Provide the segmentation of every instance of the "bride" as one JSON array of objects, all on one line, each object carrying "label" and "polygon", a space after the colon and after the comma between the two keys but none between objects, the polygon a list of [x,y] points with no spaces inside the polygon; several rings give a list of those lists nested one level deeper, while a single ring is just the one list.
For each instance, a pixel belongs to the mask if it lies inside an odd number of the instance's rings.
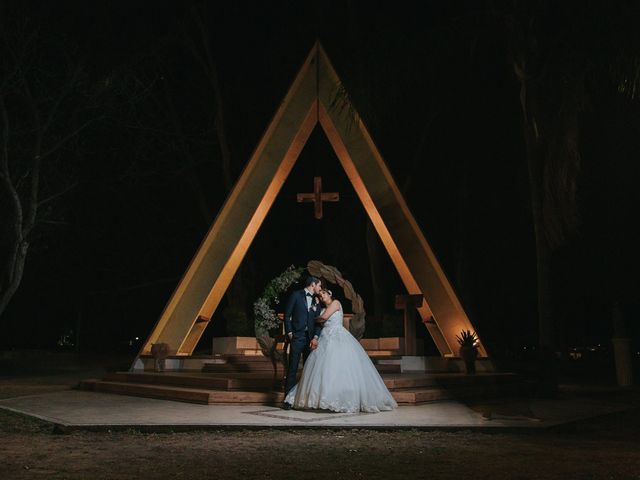
[{"label": "bride", "polygon": [[298,409],[326,409],[338,412],[377,412],[395,409],[397,405],[367,354],[360,344],[343,325],[343,311],[340,302],[334,299],[330,290],[323,289],[319,295],[326,308],[316,320],[325,323],[316,348],[306,360],[299,383],[287,395],[285,401]]}]

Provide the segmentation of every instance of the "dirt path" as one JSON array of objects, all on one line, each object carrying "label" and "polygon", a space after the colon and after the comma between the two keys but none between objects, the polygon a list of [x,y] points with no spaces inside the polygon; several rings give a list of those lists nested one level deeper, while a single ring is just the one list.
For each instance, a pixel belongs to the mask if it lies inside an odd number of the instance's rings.
[{"label": "dirt path", "polygon": [[[226,431],[150,434],[136,432],[78,432],[57,435],[50,424],[0,409],[0,480],[36,479],[224,479],[301,479],[322,478],[413,479],[555,479],[570,480],[593,479],[640,479],[640,410],[617,414],[557,429],[530,433],[427,432],[423,431],[318,430],[308,431]],[[22,375],[0,378],[0,398],[66,389],[89,374],[87,367],[80,371]],[[628,399],[640,399],[640,393],[621,392]]]},{"label": "dirt path", "polygon": [[454,478],[458,480],[462,477],[501,479],[640,479],[640,415],[638,411],[608,417],[572,426],[570,430],[521,434],[484,434],[467,431],[454,433],[413,431],[381,432],[362,430],[328,431],[228,431],[185,433],[145,434],[133,431],[106,433],[77,432],[65,435],[54,434],[50,425],[0,409],[0,479],[75,479],[94,478],[103,479],[220,478],[224,479],[353,478],[383,479],[418,478]]}]

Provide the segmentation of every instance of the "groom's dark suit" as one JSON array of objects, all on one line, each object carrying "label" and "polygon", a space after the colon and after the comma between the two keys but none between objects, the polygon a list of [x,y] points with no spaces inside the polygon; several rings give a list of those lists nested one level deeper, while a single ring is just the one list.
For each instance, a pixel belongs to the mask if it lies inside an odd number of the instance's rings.
[{"label": "groom's dark suit", "polygon": [[308,293],[306,289],[302,289],[293,292],[288,299],[285,307],[284,320],[286,334],[292,333],[290,344],[289,364],[285,386],[285,395],[292,389],[296,382],[296,376],[300,360],[301,354],[305,362],[311,351],[309,344],[311,340],[315,335],[319,336],[322,327],[315,322],[315,318],[320,314],[320,307],[313,302],[313,296],[311,304],[312,308],[308,308],[307,295]]}]

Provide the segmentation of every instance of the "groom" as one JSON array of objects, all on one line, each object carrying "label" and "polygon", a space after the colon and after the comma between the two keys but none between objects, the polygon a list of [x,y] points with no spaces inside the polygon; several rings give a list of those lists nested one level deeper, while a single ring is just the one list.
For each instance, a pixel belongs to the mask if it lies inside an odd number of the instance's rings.
[{"label": "groom", "polygon": [[[320,307],[315,296],[321,292],[321,280],[314,276],[310,276],[306,278],[305,289],[294,291],[288,299],[286,304],[284,316],[285,331],[289,338],[290,346],[289,362],[285,386],[285,396],[294,387],[301,354],[305,362],[312,349],[316,348],[322,326],[315,323],[315,319],[320,313]],[[290,409],[291,405],[285,402],[284,409]]]}]

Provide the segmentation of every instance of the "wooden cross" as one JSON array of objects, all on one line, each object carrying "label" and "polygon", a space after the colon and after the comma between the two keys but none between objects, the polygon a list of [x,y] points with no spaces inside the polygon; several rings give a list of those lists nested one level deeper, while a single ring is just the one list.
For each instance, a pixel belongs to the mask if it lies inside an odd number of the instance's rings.
[{"label": "wooden cross", "polygon": [[419,294],[409,295],[396,295],[395,308],[404,310],[404,355],[411,356],[415,356],[417,351],[416,344],[415,314],[413,310],[422,307],[424,299],[423,295]]},{"label": "wooden cross", "polygon": [[322,177],[314,177],[314,193],[297,193],[297,203],[308,202],[314,202],[314,215],[316,219],[322,219],[323,215],[323,202],[339,202],[339,193],[335,192],[322,192]]}]

